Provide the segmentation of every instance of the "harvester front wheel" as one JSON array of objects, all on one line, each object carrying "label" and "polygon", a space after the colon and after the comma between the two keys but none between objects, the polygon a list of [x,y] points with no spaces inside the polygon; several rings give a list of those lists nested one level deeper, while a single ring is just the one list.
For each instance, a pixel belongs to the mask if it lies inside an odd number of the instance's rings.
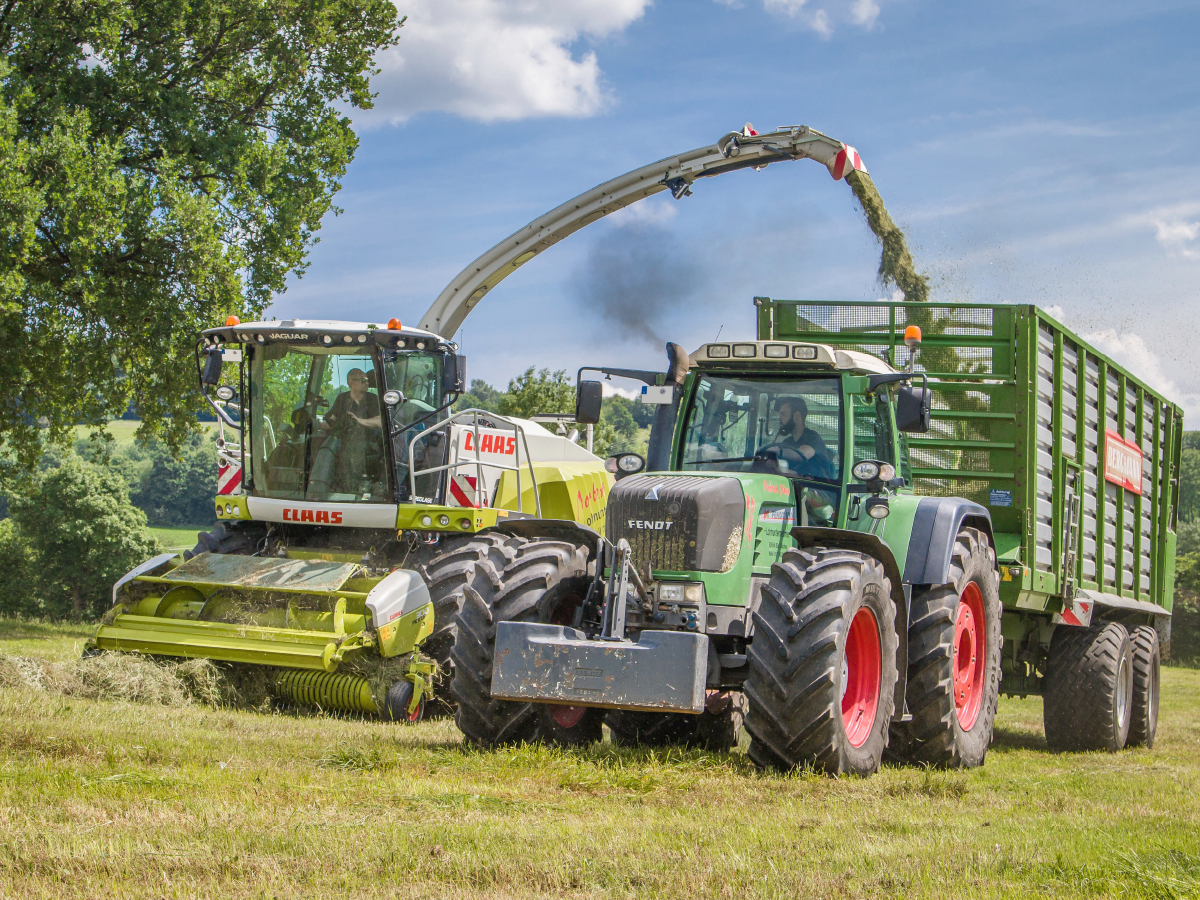
[{"label": "harvester front wheel", "polygon": [[602,711],[495,699],[491,698],[491,681],[497,623],[502,621],[553,622],[569,619],[586,595],[588,550],[564,541],[514,538],[514,556],[495,580],[479,579],[463,587],[463,603],[454,620],[455,635],[451,656],[454,672],[450,695],[457,701],[456,724],[470,742],[487,747],[544,739],[561,744],[583,744],[601,738]]},{"label": "harvester front wheel", "polygon": [[1159,698],[1159,683],[1161,652],[1157,631],[1151,626],[1139,626],[1131,635],[1133,663],[1133,688],[1131,722],[1126,746],[1138,746],[1153,747],[1157,727]]},{"label": "harvester front wheel", "polygon": [[782,561],[774,566],[758,610],[753,613],[754,635],[748,649],[749,674],[743,689],[749,703],[744,725],[753,739],[748,753],[757,765],[786,771],[806,764],[831,775],[872,773],[878,769],[887,742],[897,680],[895,610],[889,581],[880,561],[857,551],[816,547],[787,551]]},{"label": "harvester front wheel", "polygon": [[412,682],[406,679],[402,679],[391,686],[388,690],[385,698],[383,716],[385,720],[397,722],[408,725],[416,724],[420,722],[424,716],[426,705],[426,697],[422,696],[415,709],[411,710],[412,702],[415,688]]},{"label": "harvester front wheel", "polygon": [[958,533],[951,560],[948,584],[913,593],[909,630],[908,702],[913,721],[893,726],[890,752],[917,763],[950,768],[982,766],[991,740],[999,694],[1002,609],[993,552],[985,532],[967,526]]},{"label": "harvester front wheel", "polygon": [[1044,700],[1044,728],[1048,747],[1058,751],[1119,750],[1125,746],[1129,734],[1133,708],[1134,678],[1134,656],[1129,633],[1122,624],[1111,622],[1094,624],[1088,627],[1058,625],[1052,637],[1046,673]]}]

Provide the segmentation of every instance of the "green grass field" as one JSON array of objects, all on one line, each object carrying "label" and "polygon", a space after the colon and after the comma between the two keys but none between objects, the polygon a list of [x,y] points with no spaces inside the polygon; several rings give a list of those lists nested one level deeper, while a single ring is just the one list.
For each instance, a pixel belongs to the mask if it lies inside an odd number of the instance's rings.
[{"label": "green grass field", "polygon": [[[532,746],[492,753],[465,749],[449,720],[406,727],[361,720],[83,701],[34,692],[0,690],[0,897],[562,897],[773,898],[786,897],[1053,897],[1172,898],[1200,896],[1200,671],[1164,668],[1159,745],[1150,751],[1062,755],[1044,749],[1039,700],[1002,701],[994,744],[984,768],[962,773],[891,767],[869,779],[759,774],[742,754],[617,750],[606,743],[574,752]],[[0,621],[0,653],[65,658],[88,630]]]},{"label": "green grass field", "polygon": [[[113,420],[108,423],[107,429],[113,436],[115,444],[114,449],[119,451],[128,448],[134,443],[136,431],[141,424],[139,420]],[[74,432],[76,441],[88,438],[93,430],[90,426],[76,426]],[[199,425],[205,432],[215,435],[218,427],[216,422],[203,422]]]},{"label": "green grass field", "polygon": [[171,527],[149,527],[149,531],[162,545],[166,550],[176,550],[191,549],[196,546],[198,533],[213,530],[213,523],[206,524]]}]

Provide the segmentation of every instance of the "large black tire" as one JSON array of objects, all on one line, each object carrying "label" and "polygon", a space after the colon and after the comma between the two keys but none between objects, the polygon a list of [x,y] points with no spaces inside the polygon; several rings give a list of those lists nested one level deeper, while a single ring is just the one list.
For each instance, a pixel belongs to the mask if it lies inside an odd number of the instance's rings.
[{"label": "large black tire", "polygon": [[738,745],[743,726],[747,700],[742,692],[711,692],[704,712],[699,715],[610,710],[603,721],[609,726],[611,740],[615,745],[631,747],[653,747],[675,745],[692,748],[702,748],[714,752],[728,752]]},{"label": "large black tire", "polygon": [[1131,635],[1133,662],[1133,690],[1131,720],[1126,746],[1140,746],[1153,748],[1158,720],[1161,651],[1157,631],[1151,626],[1139,626]]},{"label": "large black tire", "polygon": [[498,533],[484,533],[449,544],[420,569],[429,589],[434,608],[433,632],[422,645],[422,652],[436,661],[446,679],[450,677],[450,656],[455,634],[455,617],[462,608],[465,588],[469,586],[478,593],[499,582],[504,568],[515,559],[517,539]]},{"label": "large black tire", "polygon": [[261,528],[240,521],[218,522],[212,531],[205,533],[198,533],[198,541],[193,550],[184,552],[184,558],[189,560],[203,553],[210,553],[230,555],[251,555],[256,551],[264,535]]},{"label": "large black tire", "polygon": [[991,741],[1000,688],[1001,630],[1002,611],[994,553],[984,532],[974,528],[963,528],[958,534],[952,553],[948,584],[913,593],[909,629],[909,660],[907,695],[911,722],[893,724],[888,753],[919,764],[950,768],[982,766]]},{"label": "large black tire", "polygon": [[491,681],[497,623],[502,621],[567,622],[586,594],[588,549],[564,541],[517,538],[513,546],[514,556],[494,582],[484,578],[463,587],[463,606],[455,617],[455,639],[451,654],[454,674],[450,694],[457,703],[456,723],[469,742],[487,747],[544,739],[563,744],[579,744],[600,739],[602,716],[599,710],[587,710],[572,727],[560,727],[554,716],[555,710],[546,705],[491,698]]},{"label": "large black tire", "polygon": [[[748,648],[749,673],[743,689],[749,703],[744,725],[753,739],[748,753],[756,764],[785,771],[808,765],[831,775],[873,773],[879,766],[887,742],[897,678],[897,639],[890,583],[880,562],[854,550],[815,548],[787,550],[782,561],[773,566],[770,583],[763,588],[761,605],[753,615],[754,636]],[[846,722],[843,706],[849,688],[851,698],[873,690],[874,702],[859,707],[860,718]],[[868,653],[875,654],[878,678],[869,677]]]},{"label": "large black tire", "polygon": [[1053,634],[1047,665],[1044,694],[1044,727],[1048,747],[1057,751],[1120,750],[1125,746],[1130,728],[1133,687],[1133,653],[1129,634],[1122,624],[1100,622],[1086,628],[1059,625]]}]

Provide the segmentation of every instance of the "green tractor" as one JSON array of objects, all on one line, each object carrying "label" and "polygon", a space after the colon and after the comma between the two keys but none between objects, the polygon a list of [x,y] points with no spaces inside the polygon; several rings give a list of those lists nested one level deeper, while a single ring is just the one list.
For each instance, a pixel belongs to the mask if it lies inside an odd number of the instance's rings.
[{"label": "green tractor", "polygon": [[113,605],[91,641],[89,650],[134,652],[166,657],[207,658],[257,676],[275,698],[297,705],[374,714],[411,723],[421,718],[454,642],[454,618],[480,560],[502,567],[513,559],[516,536],[534,520],[553,533],[590,535],[600,526],[611,478],[600,460],[569,436],[553,434],[535,422],[481,411],[449,412],[465,384],[465,359],[454,344],[422,329],[342,322],[294,320],[242,323],[232,316],[224,327],[205,330],[196,348],[201,389],[220,419],[217,525],[187,554],[163,554],[135,568],[114,586]]},{"label": "green tractor", "polygon": [[[486,745],[507,740],[535,716],[603,720],[618,744],[685,743],[729,750],[745,728],[753,761],[782,771],[805,765],[832,774],[874,772],[885,755],[926,765],[969,768],[984,763],[1000,693],[1044,696],[1046,738],[1052,749],[1112,750],[1155,743],[1162,647],[1169,646],[1181,419],[1179,409],[1035,307],[973,304],[792,302],[758,298],[758,339],[708,343],[690,355],[669,343],[667,373],[591,370],[644,381],[643,398],[657,404],[646,461],[630,453],[610,460],[618,479],[609,497],[605,540],[595,547],[596,572],[570,622],[548,623],[529,614],[541,602],[534,592],[492,595],[459,611],[458,634],[474,637],[458,654],[453,690],[467,737]],[[602,383],[580,378],[576,420],[598,419]],[[931,344],[918,360],[922,325]]]}]

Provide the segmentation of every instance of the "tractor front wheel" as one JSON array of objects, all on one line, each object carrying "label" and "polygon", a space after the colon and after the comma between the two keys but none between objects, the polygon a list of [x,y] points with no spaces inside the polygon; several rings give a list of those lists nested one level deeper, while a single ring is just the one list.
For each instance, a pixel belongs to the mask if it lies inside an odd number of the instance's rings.
[{"label": "tractor front wheel", "polygon": [[588,550],[564,541],[515,538],[512,546],[514,555],[494,583],[489,579],[477,579],[463,587],[463,605],[454,618],[454,643],[450,655],[453,665],[452,698],[457,702],[456,723],[469,742],[488,747],[543,739],[560,744],[582,744],[601,738],[602,711],[496,699],[490,695],[497,623],[502,621],[555,622],[571,617],[586,595]]},{"label": "tractor front wheel", "polygon": [[773,567],[771,580],[763,589],[762,602],[753,615],[754,637],[748,648],[749,675],[743,689],[749,703],[744,725],[753,739],[748,752],[757,765],[785,771],[808,764],[831,775],[872,773],[878,769],[887,742],[897,680],[895,614],[890,583],[880,562],[860,552],[816,547],[785,552],[784,559]]}]

